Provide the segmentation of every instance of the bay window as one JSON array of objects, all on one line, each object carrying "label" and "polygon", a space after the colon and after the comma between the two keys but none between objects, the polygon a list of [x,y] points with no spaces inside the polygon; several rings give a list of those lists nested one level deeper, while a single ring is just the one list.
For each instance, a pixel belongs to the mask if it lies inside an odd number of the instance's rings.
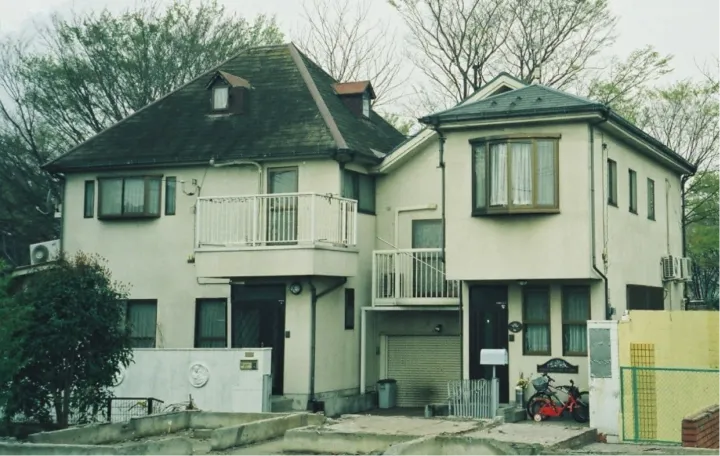
[{"label": "bay window", "polygon": [[518,213],[557,212],[559,207],[558,194],[558,137],[526,138],[513,138],[473,140],[473,214]]}]

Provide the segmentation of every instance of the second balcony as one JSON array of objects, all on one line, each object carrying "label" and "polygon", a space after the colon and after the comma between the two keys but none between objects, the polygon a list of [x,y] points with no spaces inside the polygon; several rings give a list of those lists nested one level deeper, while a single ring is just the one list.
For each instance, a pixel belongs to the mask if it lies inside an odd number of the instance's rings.
[{"label": "second balcony", "polygon": [[290,276],[334,276],[349,277],[357,273],[357,201],[334,196],[311,193],[274,194],[209,197],[198,198],[195,216],[195,260],[198,277],[245,277]]}]

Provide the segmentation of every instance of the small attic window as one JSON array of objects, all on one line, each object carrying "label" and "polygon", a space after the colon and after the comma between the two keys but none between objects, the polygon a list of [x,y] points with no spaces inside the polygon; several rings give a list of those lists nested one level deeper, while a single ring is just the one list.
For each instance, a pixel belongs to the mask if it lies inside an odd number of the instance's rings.
[{"label": "small attic window", "polygon": [[370,96],[368,91],[363,92],[362,101],[362,115],[368,118],[370,117]]},{"label": "small attic window", "polygon": [[218,87],[213,87],[213,110],[223,110],[228,108],[229,94],[229,88],[226,86],[222,86]]},{"label": "small attic window", "polygon": [[358,117],[370,118],[371,108],[371,101],[376,98],[375,94],[370,81],[358,81],[354,82],[334,83],[333,87],[336,94],[351,112]]},{"label": "small attic window", "polygon": [[249,91],[253,88],[248,81],[239,77],[223,71],[216,71],[207,84],[206,88],[209,92],[210,110],[214,112],[220,112],[223,114],[239,114],[246,113],[248,109],[248,103]]}]

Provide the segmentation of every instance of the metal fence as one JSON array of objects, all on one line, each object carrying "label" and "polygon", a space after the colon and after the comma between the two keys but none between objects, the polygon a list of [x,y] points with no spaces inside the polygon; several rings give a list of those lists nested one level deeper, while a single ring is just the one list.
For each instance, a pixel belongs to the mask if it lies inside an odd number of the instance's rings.
[{"label": "metal fence", "polygon": [[645,443],[680,443],[682,439],[682,421],[685,416],[692,414],[708,406],[719,403],[718,383],[720,376],[718,369],[661,368],[657,367],[620,367],[621,390],[622,439],[626,441]]},{"label": "metal fence", "polygon": [[164,401],[154,398],[141,398],[119,397],[109,398],[106,417],[108,422],[122,422],[130,420],[131,418],[142,417],[163,412]]},{"label": "metal fence", "polygon": [[499,383],[497,379],[490,380],[482,379],[477,379],[473,380],[457,380],[448,382],[448,395],[449,415],[453,416],[471,418],[493,418],[497,411],[499,396]]}]

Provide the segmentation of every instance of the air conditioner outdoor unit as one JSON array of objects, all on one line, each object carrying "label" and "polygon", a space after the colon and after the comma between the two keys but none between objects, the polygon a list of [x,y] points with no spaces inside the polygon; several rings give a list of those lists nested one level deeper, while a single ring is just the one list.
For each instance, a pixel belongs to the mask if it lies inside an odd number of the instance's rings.
[{"label": "air conditioner outdoor unit", "polygon": [[680,278],[684,281],[688,281],[686,282],[692,281],[692,259],[685,257],[679,258],[680,266]]},{"label": "air conditioner outdoor unit", "polygon": [[60,240],[53,240],[30,245],[30,261],[31,265],[37,265],[57,260],[60,255]]},{"label": "air conditioner outdoor unit", "polygon": [[663,281],[669,281],[676,280],[680,279],[680,262],[678,257],[668,256],[661,258],[662,276]]}]

